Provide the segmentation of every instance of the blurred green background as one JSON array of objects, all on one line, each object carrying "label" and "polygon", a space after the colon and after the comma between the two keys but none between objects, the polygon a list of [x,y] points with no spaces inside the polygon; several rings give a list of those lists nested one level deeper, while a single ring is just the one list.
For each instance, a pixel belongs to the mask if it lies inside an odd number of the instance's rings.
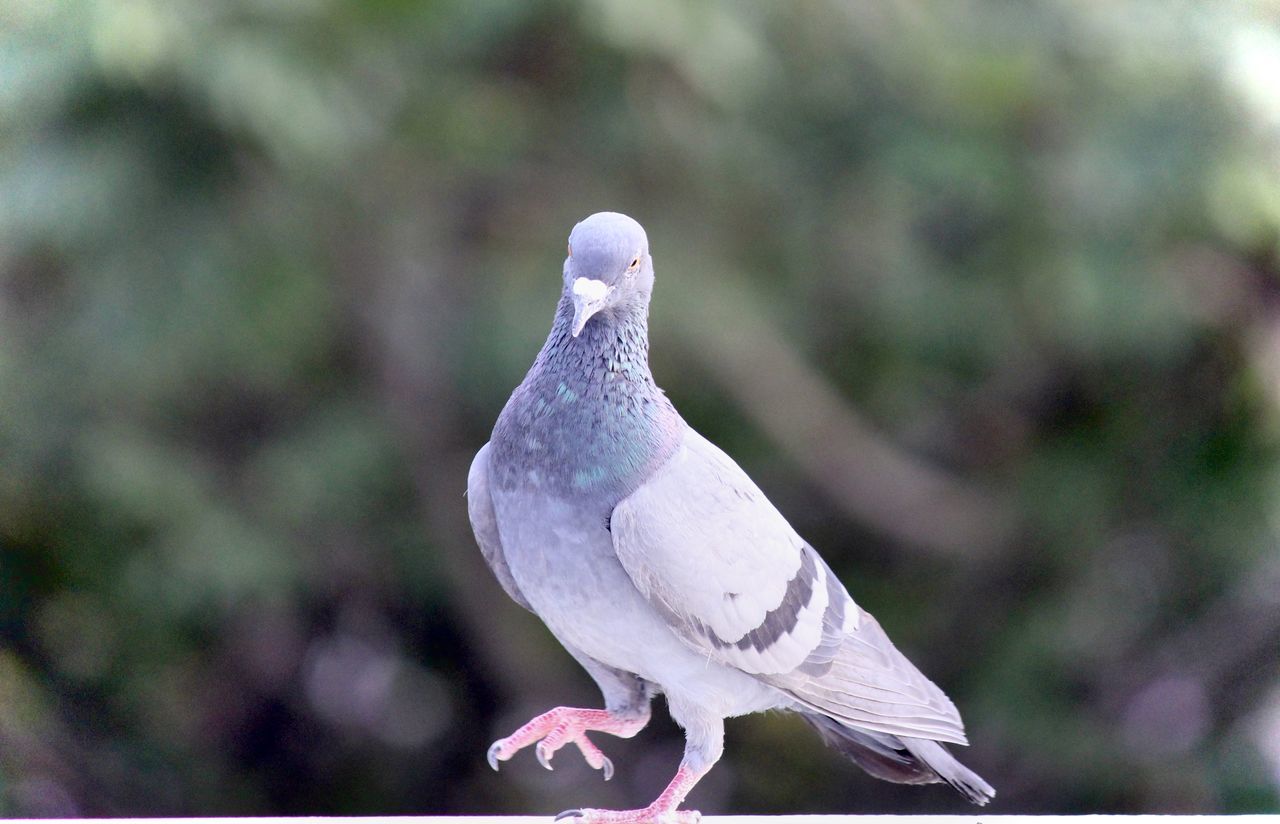
[{"label": "blurred green background", "polygon": [[[567,807],[647,804],[673,772],[683,740],[664,712],[635,740],[599,739],[620,769],[608,785],[567,751],[548,774],[527,754],[491,773],[484,748],[535,713],[560,703],[599,704],[593,685],[534,619],[503,596],[474,545],[464,511],[465,469],[549,328],[568,229],[594,210],[623,210],[647,225],[659,275],[652,316],[654,373],[689,420],[738,459],[915,661],[957,700],[974,743],[961,757],[999,788],[992,812],[1240,812],[1280,810],[1280,2],[992,0],[775,3],[463,0],[6,0],[0,7],[0,815],[554,812]],[[952,791],[878,783],[831,753],[796,719],[772,714],[730,721],[726,757],[689,799],[705,812],[971,812]]]}]

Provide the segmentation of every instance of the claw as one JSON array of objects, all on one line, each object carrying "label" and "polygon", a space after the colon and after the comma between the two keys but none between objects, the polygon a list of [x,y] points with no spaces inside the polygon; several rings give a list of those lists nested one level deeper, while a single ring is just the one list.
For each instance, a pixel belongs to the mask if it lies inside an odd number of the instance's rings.
[{"label": "claw", "polygon": [[[548,770],[553,770],[552,761],[558,751],[569,744],[575,744],[590,767],[601,771],[605,780],[610,781],[615,771],[612,763],[589,738],[587,733],[597,731],[630,738],[648,721],[648,713],[616,715],[609,711],[564,707],[558,707],[535,718],[512,734],[493,743],[487,753],[487,761],[494,770],[499,770],[499,762],[508,760],[521,750],[533,744],[538,763]],[[597,822],[599,810],[583,809],[573,813],[584,822]]]},{"label": "claw", "polygon": [[555,816],[555,821],[559,821],[568,818],[578,818],[583,816],[582,809],[570,809],[562,812]]}]

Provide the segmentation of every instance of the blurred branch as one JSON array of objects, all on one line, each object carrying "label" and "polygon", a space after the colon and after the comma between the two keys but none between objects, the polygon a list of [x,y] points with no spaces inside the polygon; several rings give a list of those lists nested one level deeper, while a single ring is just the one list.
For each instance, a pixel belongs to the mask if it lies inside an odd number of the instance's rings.
[{"label": "blurred branch", "polygon": [[347,284],[363,332],[356,337],[368,346],[366,356],[374,366],[380,393],[408,455],[425,522],[452,591],[452,605],[485,664],[508,694],[550,686],[538,681],[555,675],[538,661],[547,641],[536,635],[537,622],[519,620],[525,613],[502,593],[475,544],[466,513],[465,491],[469,462],[482,443],[458,445],[464,439],[457,395],[449,369],[447,341],[461,337],[457,328],[468,315],[460,309],[454,282],[436,273],[454,268],[440,262],[442,244],[430,246],[431,232],[418,225],[408,230],[389,217],[386,225],[404,232],[391,238],[351,240],[347,248],[347,271],[354,273]]},{"label": "blurred branch", "polygon": [[713,292],[689,280],[682,283],[684,300],[667,305],[680,311],[671,328],[684,338],[691,355],[753,421],[848,515],[902,544],[944,554],[987,554],[1009,540],[1015,522],[1011,506],[989,491],[971,486],[893,445],[839,396],[826,378],[808,364],[784,338],[743,289],[724,282]]},{"label": "blurred branch", "polygon": [[1218,698],[1214,704],[1223,715],[1218,721],[1224,724],[1256,707],[1258,700],[1273,687],[1280,672],[1280,659],[1274,653],[1280,646],[1280,558],[1266,557],[1258,562],[1195,620],[1181,627],[1148,653],[1138,657],[1128,666],[1128,678],[1116,678],[1114,673],[1095,673],[1099,676],[1108,675],[1098,686],[1105,687],[1107,683],[1126,688],[1123,702],[1162,678],[1189,677]]}]

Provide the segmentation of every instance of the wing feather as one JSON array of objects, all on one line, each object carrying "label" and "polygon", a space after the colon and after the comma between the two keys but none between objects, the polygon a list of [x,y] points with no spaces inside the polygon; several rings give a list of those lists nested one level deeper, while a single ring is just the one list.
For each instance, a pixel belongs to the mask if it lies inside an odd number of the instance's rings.
[{"label": "wing feather", "polygon": [[895,648],[873,617],[859,608],[816,551],[802,540],[747,475],[722,451],[690,429],[672,458],[615,508],[610,524],[617,557],[635,584],[686,643],[712,659],[748,673],[781,690],[801,705],[848,725],[886,733],[965,743],[962,723],[952,703]]},{"label": "wing feather", "polygon": [[492,499],[489,488],[488,471],[488,458],[490,446],[487,442],[477,453],[469,469],[467,494],[468,512],[473,531],[482,554],[504,590],[512,599],[526,609],[533,611],[531,606],[517,585],[505,558]]}]

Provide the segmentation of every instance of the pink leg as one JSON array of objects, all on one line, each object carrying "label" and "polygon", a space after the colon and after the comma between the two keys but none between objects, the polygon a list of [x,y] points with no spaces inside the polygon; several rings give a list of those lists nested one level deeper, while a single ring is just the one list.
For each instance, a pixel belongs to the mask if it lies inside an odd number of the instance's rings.
[{"label": "pink leg", "polygon": [[548,770],[552,769],[551,760],[557,750],[569,743],[575,744],[591,767],[603,771],[606,781],[614,775],[612,763],[585,734],[589,731],[599,731],[622,737],[632,737],[648,723],[648,713],[631,717],[619,716],[604,710],[558,707],[535,718],[509,736],[493,743],[488,750],[487,759],[492,769],[497,770],[500,762],[508,760],[523,748],[537,741],[536,755],[539,761]]},{"label": "pink leg", "polygon": [[559,814],[555,820],[574,818],[574,824],[647,824],[652,821],[658,824],[696,824],[700,818],[700,812],[692,810],[678,811],[677,808],[700,778],[707,772],[707,767],[696,771],[682,763],[673,779],[663,792],[646,808],[624,811],[589,809],[568,810]]}]

